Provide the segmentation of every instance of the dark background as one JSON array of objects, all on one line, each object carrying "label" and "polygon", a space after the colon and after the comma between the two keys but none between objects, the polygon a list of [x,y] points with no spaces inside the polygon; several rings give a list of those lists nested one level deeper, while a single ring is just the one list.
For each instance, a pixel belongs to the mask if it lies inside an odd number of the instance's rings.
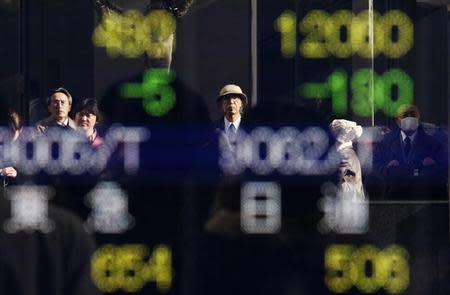
[{"label": "dark background", "polygon": [[[171,294],[308,294],[323,294],[323,255],[325,246],[331,243],[352,243],[358,246],[368,242],[382,248],[391,243],[399,243],[407,247],[411,255],[411,294],[423,294],[433,288],[435,292],[428,294],[446,294],[448,267],[448,203],[433,205],[371,205],[372,231],[366,236],[320,236],[311,223],[309,229],[298,236],[266,237],[243,237],[235,239],[204,233],[204,224],[210,212],[217,186],[214,182],[203,184],[192,176],[178,179],[172,175],[171,179],[153,181],[131,177],[119,180],[130,197],[130,212],[136,219],[136,228],[120,236],[97,236],[99,243],[143,243],[150,246],[161,243],[169,244],[174,250],[175,282]],[[299,16],[314,8],[333,10],[346,9],[357,11],[365,8],[361,1],[318,1],[258,0],[257,23],[258,77],[252,77],[251,50],[251,2],[247,0],[198,0],[187,15],[178,22],[177,43],[171,67],[184,85],[199,94],[207,109],[208,118],[217,120],[216,97],[223,84],[236,83],[251,97],[254,92],[251,79],[258,79],[258,104],[298,103],[297,86],[313,78],[322,81],[338,65],[350,71],[367,65],[367,61],[356,58],[345,60],[326,59],[321,62],[282,58],[279,48],[279,34],[272,29],[275,18],[286,8],[296,10]],[[10,1],[0,0],[0,97],[8,100],[24,114],[27,121],[31,123],[30,108],[43,109],[42,104],[50,88],[64,85],[76,99],[83,97],[105,99],[105,93],[116,83],[142,73],[144,69],[144,59],[108,58],[104,48],[94,48],[90,38],[97,22],[90,1],[48,0],[24,0]],[[415,45],[408,55],[398,60],[376,60],[376,68],[383,72],[385,68],[398,67],[408,72],[415,82],[415,102],[421,110],[424,121],[447,126],[449,90],[449,53],[450,40],[449,13],[445,5],[434,6],[424,3],[418,4],[413,1],[376,1],[379,11],[401,8],[415,20]],[[292,211],[316,207],[314,198],[308,198],[308,203],[302,203],[301,194],[287,197],[288,207],[292,204]],[[85,214],[81,195],[69,202],[73,209]],[[375,125],[391,125],[393,120],[377,113]],[[154,284],[148,284],[141,294],[156,294]],[[348,118],[369,125],[369,120],[348,114]],[[170,151],[177,152],[177,145],[173,142]],[[38,98],[31,108],[29,101]],[[170,156],[166,149],[163,155]]]}]

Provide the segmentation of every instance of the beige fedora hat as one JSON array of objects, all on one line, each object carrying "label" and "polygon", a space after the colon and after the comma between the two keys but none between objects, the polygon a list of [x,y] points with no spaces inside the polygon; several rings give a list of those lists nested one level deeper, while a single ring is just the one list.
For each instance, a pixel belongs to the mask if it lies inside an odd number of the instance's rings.
[{"label": "beige fedora hat", "polygon": [[241,98],[242,101],[244,106],[248,105],[247,104],[247,97],[245,93],[244,94],[242,90],[238,85],[232,84],[227,84],[220,90],[219,95],[217,98],[217,102],[219,102],[224,96],[232,94],[237,95]]}]

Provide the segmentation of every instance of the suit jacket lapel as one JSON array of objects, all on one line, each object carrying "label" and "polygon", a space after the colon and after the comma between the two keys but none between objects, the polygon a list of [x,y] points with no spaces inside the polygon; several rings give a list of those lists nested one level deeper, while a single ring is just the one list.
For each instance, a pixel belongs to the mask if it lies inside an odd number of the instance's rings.
[{"label": "suit jacket lapel", "polygon": [[411,147],[409,155],[405,155],[404,152],[403,144],[401,135],[399,133],[400,143],[400,150],[402,155],[405,162],[405,163],[410,164],[412,163],[417,153],[421,147],[422,146],[423,146],[420,142],[422,139],[422,135],[420,131],[421,130],[418,130],[415,137],[413,141],[411,141]]},{"label": "suit jacket lapel", "polygon": [[398,133],[395,137],[394,141],[391,147],[391,151],[394,155],[394,157],[400,159],[404,162],[406,163],[407,161],[406,157],[405,157],[403,148],[402,143],[402,141],[400,133]]}]

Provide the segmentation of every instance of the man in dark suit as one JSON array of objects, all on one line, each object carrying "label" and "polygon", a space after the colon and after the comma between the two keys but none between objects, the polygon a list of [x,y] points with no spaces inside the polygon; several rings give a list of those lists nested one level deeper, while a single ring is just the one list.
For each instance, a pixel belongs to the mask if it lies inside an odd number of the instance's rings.
[{"label": "man in dark suit", "polygon": [[213,124],[214,133],[214,140],[210,138],[205,146],[208,146],[210,142],[214,141],[218,138],[219,145],[222,155],[229,155],[224,158],[232,157],[235,153],[238,131],[242,126],[242,115],[244,110],[247,105],[248,100],[246,95],[238,85],[232,84],[227,84],[220,91],[216,101],[218,106],[222,110],[223,117]]},{"label": "man in dark suit", "polygon": [[398,128],[386,135],[376,148],[374,155],[374,164],[375,168],[385,181],[385,197],[391,199],[437,199],[446,197],[447,163],[447,153],[445,147],[434,138],[425,133],[424,129],[420,125],[420,114],[418,108],[413,105],[404,105],[399,108],[397,119]]},{"label": "man in dark suit", "polygon": [[220,91],[219,95],[217,99],[217,103],[220,107],[223,113],[223,118],[216,123],[216,127],[225,133],[229,139],[233,139],[241,126],[242,117],[243,111],[247,105],[247,97],[239,86],[232,84],[228,84],[223,87]]},{"label": "man in dark suit", "polygon": [[95,249],[95,243],[92,237],[85,232],[82,222],[74,215],[65,210],[51,206],[48,207],[48,218],[54,223],[54,228],[48,233],[42,233],[34,229],[29,232],[24,231],[9,233],[4,230],[6,221],[12,217],[11,204],[7,201],[2,192],[0,192],[0,294],[23,295],[96,295],[100,294],[90,278],[91,256]]}]

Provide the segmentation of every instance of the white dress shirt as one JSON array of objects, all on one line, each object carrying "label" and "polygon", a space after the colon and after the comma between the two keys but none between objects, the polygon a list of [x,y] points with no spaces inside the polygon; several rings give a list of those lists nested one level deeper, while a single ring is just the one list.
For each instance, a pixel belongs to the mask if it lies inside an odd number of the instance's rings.
[{"label": "white dress shirt", "polygon": [[241,121],[241,117],[239,117],[236,121],[232,122],[228,121],[226,117],[224,117],[224,127],[225,127],[224,129],[227,134],[230,126],[233,124],[236,130],[236,133],[239,128]]},{"label": "white dress shirt", "polygon": [[408,137],[410,138],[411,144],[412,144],[417,134],[417,131],[415,131],[412,135],[408,136],[407,136],[403,130],[401,132],[402,143],[404,146],[406,137]]},{"label": "white dress shirt", "polygon": [[68,126],[69,124],[69,117],[67,117],[65,121],[61,123],[56,121],[55,119],[55,122],[56,124],[61,126],[64,127]]}]

